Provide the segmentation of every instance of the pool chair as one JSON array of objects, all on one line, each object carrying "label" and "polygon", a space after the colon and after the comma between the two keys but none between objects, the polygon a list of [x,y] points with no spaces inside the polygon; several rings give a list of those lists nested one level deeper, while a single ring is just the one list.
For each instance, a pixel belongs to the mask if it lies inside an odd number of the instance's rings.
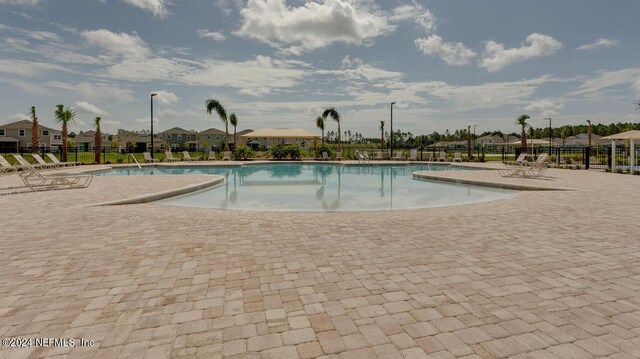
[{"label": "pool chair", "polygon": [[433,161],[433,155],[432,153],[428,153],[427,152],[425,161]]},{"label": "pool chair", "polygon": [[231,158],[231,151],[224,151],[222,160],[224,160],[222,161],[229,160],[230,162]]},{"label": "pool chair", "polygon": [[180,159],[178,158],[173,157],[172,152],[170,151],[165,151],[165,161],[171,162],[180,161]]},{"label": "pool chair", "polygon": [[462,162],[462,160],[461,153],[459,152],[455,152],[454,154],[453,161],[456,162]]},{"label": "pool chair", "polygon": [[325,151],[323,151],[322,154],[322,160],[327,161],[329,158],[328,153]]},{"label": "pool chair", "polygon": [[383,155],[381,151],[380,151],[378,152],[377,152],[374,158],[376,160],[383,160]]},{"label": "pool chair", "polygon": [[438,156],[437,160],[440,161],[446,162],[447,160],[446,156],[446,152],[440,152]]},{"label": "pool chair", "polygon": [[20,165],[27,168],[32,167],[37,169],[41,169],[44,167],[43,166],[39,164],[35,164],[33,165],[31,164],[19,154],[14,154],[12,155]]},{"label": "pool chair", "polygon": [[402,151],[398,151],[396,154],[396,156],[392,159],[395,160],[400,161],[404,159],[404,153]]},{"label": "pool chair", "polygon": [[364,151],[363,156],[364,160],[367,162],[371,161],[370,160],[370,156],[365,152]]},{"label": "pool chair", "polygon": [[417,149],[411,149],[410,154],[409,160],[412,161],[417,161]]},{"label": "pool chair", "polygon": [[512,177],[535,178],[543,177],[549,167],[548,154],[541,154],[536,161],[526,165],[517,165],[509,166],[505,169],[498,171],[502,177]]},{"label": "pool chair", "polygon": [[515,161],[506,161],[505,164],[512,165],[522,165],[526,164],[527,160],[526,157],[528,156],[527,153],[521,153]]},{"label": "pool chair", "polygon": [[62,167],[58,164],[51,162],[53,163],[48,163],[43,159],[41,158],[39,154],[33,153],[32,152],[32,156],[41,167],[46,169],[51,168],[58,168]]},{"label": "pool chair", "polygon": [[143,153],[144,161],[148,163],[152,163],[159,162],[159,160],[157,159],[152,158],[149,152],[145,152]]},{"label": "pool chair", "polygon": [[342,160],[341,153],[342,152],[337,151],[336,153],[335,160],[340,161]]},{"label": "pool chair", "polygon": [[50,153],[46,153],[47,157],[54,163],[58,164],[61,167],[76,166],[81,164],[81,162],[63,162],[59,161],[57,157],[54,154]]},{"label": "pool chair", "polygon": [[208,160],[211,161],[217,160],[216,159],[216,155],[214,151],[210,151],[208,156]]},{"label": "pool chair", "polygon": [[200,157],[191,157],[188,151],[183,151],[183,156],[182,160],[185,161],[199,161],[200,159]]},{"label": "pool chair", "polygon": [[39,191],[63,189],[81,188],[85,188],[89,186],[94,176],[87,175],[61,174],[48,174],[46,175],[41,173],[31,165],[28,165],[24,172],[19,175],[24,184],[33,191]]},{"label": "pool chair", "polygon": [[23,169],[24,167],[20,165],[18,166],[12,166],[1,154],[0,157],[0,174],[5,174],[17,172],[19,170]]}]

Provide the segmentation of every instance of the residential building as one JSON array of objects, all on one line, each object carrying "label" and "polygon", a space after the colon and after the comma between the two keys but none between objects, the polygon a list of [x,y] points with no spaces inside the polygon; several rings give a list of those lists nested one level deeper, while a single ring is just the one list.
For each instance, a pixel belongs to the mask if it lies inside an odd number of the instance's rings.
[{"label": "residential building", "polygon": [[[88,131],[80,132],[77,136],[71,139],[78,147],[80,151],[88,152],[86,151],[92,151],[95,145],[95,130],[90,130]],[[107,150],[111,150],[111,141],[108,140],[109,134],[102,134],[102,147]]]},{"label": "residential building", "polygon": [[[0,150],[7,152],[18,152],[20,148],[30,150],[32,146],[32,120],[23,120],[3,125],[0,126]],[[39,125],[38,130],[40,133],[40,146],[47,148],[54,148],[62,145],[62,137],[60,131],[45,126]]]},{"label": "residential building", "polygon": [[308,148],[314,146],[314,142],[320,140],[320,136],[303,129],[297,128],[264,128],[258,130],[245,133],[237,137],[239,138],[238,142],[242,143],[241,139],[245,140],[245,144],[255,149],[267,149],[278,144],[297,144],[304,148]]},{"label": "residential building", "polygon": [[182,149],[193,149],[196,147],[196,143],[197,133],[194,131],[186,130],[179,127],[175,127],[168,130],[163,131],[159,133],[157,138],[160,140],[162,150],[168,144],[170,148],[175,150]]}]

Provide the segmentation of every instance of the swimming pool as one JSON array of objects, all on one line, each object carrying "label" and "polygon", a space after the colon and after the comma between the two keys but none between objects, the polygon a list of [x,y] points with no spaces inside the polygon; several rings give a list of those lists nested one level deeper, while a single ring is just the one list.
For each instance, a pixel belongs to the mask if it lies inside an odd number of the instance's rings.
[{"label": "swimming pool", "polygon": [[268,211],[372,211],[437,207],[483,202],[507,198],[514,195],[516,191],[501,189],[412,179],[412,172],[420,171],[466,170],[460,167],[445,165],[382,165],[292,164],[268,164],[236,166],[180,167],[145,167],[141,170],[132,167],[115,169],[98,175],[126,175],[213,174],[225,177],[225,185],[157,202],[164,205],[241,210]]}]

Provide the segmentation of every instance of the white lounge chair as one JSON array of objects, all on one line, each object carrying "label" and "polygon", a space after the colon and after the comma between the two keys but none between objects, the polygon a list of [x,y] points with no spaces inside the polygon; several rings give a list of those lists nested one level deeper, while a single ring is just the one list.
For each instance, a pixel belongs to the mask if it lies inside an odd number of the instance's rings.
[{"label": "white lounge chair", "polygon": [[17,172],[18,171],[24,169],[24,166],[21,165],[17,166],[12,166],[1,154],[0,157],[0,174],[4,174]]},{"label": "white lounge chair", "polygon": [[42,168],[58,168],[62,167],[58,164],[51,162],[53,163],[48,163],[43,159],[41,158],[39,154],[33,153],[32,152],[32,156],[36,161]]},{"label": "white lounge chair", "polygon": [[74,166],[81,165],[81,162],[63,162],[59,161],[55,155],[51,153],[46,153],[47,157],[54,163],[58,164],[61,167]]},{"label": "white lounge chair", "polygon": [[513,177],[534,178],[538,178],[544,175],[549,167],[548,156],[547,154],[541,154],[536,161],[526,165],[518,165],[510,166],[505,169],[498,171],[502,177]]},{"label": "white lounge chair", "polygon": [[188,151],[183,151],[183,156],[182,160],[185,161],[199,161],[201,158],[199,156],[193,157],[191,157]]},{"label": "white lounge chair", "polygon": [[322,160],[327,161],[329,158],[328,153],[325,151],[323,151],[322,154]]},{"label": "white lounge chair", "polygon": [[181,159],[173,157],[173,155],[171,151],[165,151],[165,160],[169,162],[181,161],[179,160]]},{"label": "white lounge chair", "polygon": [[216,159],[216,153],[214,151],[210,151],[208,156],[208,160],[211,161],[217,160]]},{"label": "white lounge chair", "polygon": [[229,160],[230,162],[231,158],[231,151],[224,151],[222,160],[224,160],[222,161]]},{"label": "white lounge chair", "polygon": [[426,153],[426,159],[423,160],[427,161],[433,161],[433,154],[429,152],[430,153]]},{"label": "white lounge chair", "polygon": [[440,152],[438,156],[437,160],[440,161],[446,162],[447,160],[446,156],[446,152]]},{"label": "white lounge chair", "polygon": [[25,171],[19,175],[26,187],[28,187],[33,191],[79,188],[85,188],[89,186],[94,176],[86,175],[79,175],[63,173],[61,174],[42,174],[32,166],[27,165]]},{"label": "white lounge chair", "polygon": [[367,162],[371,161],[370,160],[370,159],[369,155],[365,152],[364,151],[363,156],[364,160]]},{"label": "white lounge chair", "polygon": [[152,163],[159,162],[159,160],[151,157],[150,153],[149,152],[145,152],[143,153],[144,161],[148,163]]},{"label": "white lounge chair", "polygon": [[417,161],[417,149],[411,149],[410,154],[409,160],[412,161]]},{"label": "white lounge chair", "polygon": [[459,151],[454,153],[453,161],[456,162],[462,162],[462,159],[461,154]]},{"label": "white lounge chair", "polygon": [[35,164],[33,165],[31,164],[19,154],[14,154],[12,155],[20,165],[27,168],[32,167],[36,169],[41,169],[44,167],[43,166],[39,164]]},{"label": "white lounge chair", "polygon": [[509,161],[505,162],[505,164],[512,165],[521,165],[525,164],[526,161],[527,163],[526,157],[528,156],[527,153],[521,153],[515,161]]},{"label": "white lounge chair", "polygon": [[335,160],[340,161],[342,159],[341,156],[341,152],[337,151],[336,153]]},{"label": "white lounge chair", "polygon": [[376,160],[383,160],[383,155],[382,151],[378,151],[380,152],[377,152],[374,158]]},{"label": "white lounge chair", "polygon": [[403,156],[404,158],[404,153],[402,151],[398,151],[396,154],[396,156],[392,159],[395,160],[399,161],[404,159]]}]

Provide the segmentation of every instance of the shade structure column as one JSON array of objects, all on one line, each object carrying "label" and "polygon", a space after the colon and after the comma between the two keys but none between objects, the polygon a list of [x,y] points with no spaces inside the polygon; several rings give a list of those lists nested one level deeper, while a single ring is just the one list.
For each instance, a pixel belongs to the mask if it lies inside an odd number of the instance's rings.
[{"label": "shade structure column", "polygon": [[633,175],[635,170],[635,145],[634,140],[632,137],[630,140],[630,164],[630,174]]},{"label": "shade structure column", "polygon": [[611,149],[612,147],[611,156],[611,172],[613,173],[615,172],[616,164],[616,156],[615,158],[616,152],[616,146],[615,139],[612,139]]}]

